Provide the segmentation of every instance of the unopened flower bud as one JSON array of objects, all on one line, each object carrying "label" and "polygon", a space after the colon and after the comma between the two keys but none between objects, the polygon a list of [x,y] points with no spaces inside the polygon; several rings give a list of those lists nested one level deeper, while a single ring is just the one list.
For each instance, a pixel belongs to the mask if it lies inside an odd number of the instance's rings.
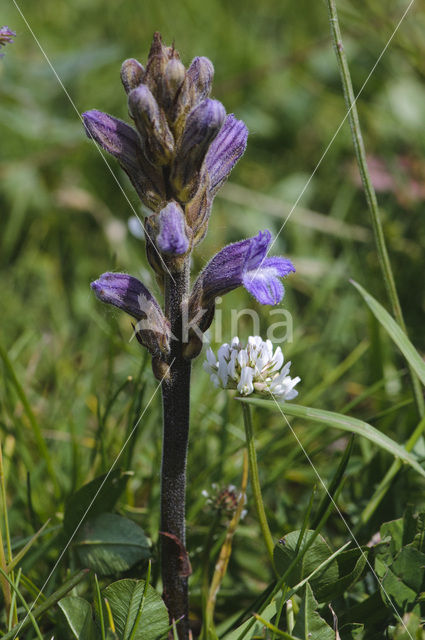
[{"label": "unopened flower bud", "polygon": [[190,83],[190,89],[194,106],[209,96],[211,90],[214,74],[214,68],[212,63],[207,57],[195,57],[187,71],[188,79]]},{"label": "unopened flower bud", "polygon": [[180,206],[174,202],[170,202],[158,215],[159,232],[156,238],[157,245],[160,251],[172,255],[181,255],[186,253],[189,247],[189,241],[185,227],[185,220],[183,212]]},{"label": "unopened flower bud", "polygon": [[162,172],[159,167],[154,167],[146,158],[141,147],[140,139],[135,130],[131,127],[118,119],[97,110],[92,110],[82,114],[87,135],[94,140],[105,150],[117,158],[123,170],[127,173],[141,200],[149,209],[156,210],[165,198],[165,190]]},{"label": "unopened flower bud", "polygon": [[150,51],[148,57],[146,68],[145,82],[157,99],[160,95],[162,90],[162,78],[165,72],[166,67],[170,59],[174,57],[178,57],[178,54],[173,47],[167,47],[163,45],[161,36],[157,31],[154,35]]},{"label": "unopened flower bud", "polygon": [[149,350],[154,357],[169,354],[170,326],[154,296],[149,291],[138,279],[127,274],[106,272],[99,279],[91,283],[91,287],[99,300],[117,307],[124,311],[136,319],[137,323],[134,327],[135,334],[139,342]]},{"label": "unopened flower bud", "polygon": [[143,65],[134,59],[128,59],[123,62],[121,69],[121,80],[125,90],[127,94],[128,94],[142,83],[144,79],[145,71]]},{"label": "unopened flower bud", "polygon": [[211,61],[204,57],[195,57],[186,73],[185,79],[178,96],[174,111],[174,128],[178,138],[184,129],[186,118],[190,111],[210,95],[214,71]]},{"label": "unopened flower bud", "polygon": [[171,109],[178,91],[184,82],[186,73],[185,68],[179,59],[173,57],[167,64],[163,78],[162,97],[164,105],[169,111]]},{"label": "unopened flower bud", "polygon": [[173,156],[174,148],[174,138],[168,126],[164,113],[159,107],[155,97],[147,86],[143,84],[130,92],[129,97],[129,110],[139,132],[146,147],[146,154],[152,162],[154,164],[164,165],[169,163]]},{"label": "unopened flower bud", "polygon": [[222,104],[216,100],[206,99],[193,109],[186,120],[186,124],[176,155],[171,176],[171,180],[180,200],[185,203],[193,196],[199,185],[199,176],[205,156],[211,143],[217,135],[225,119],[225,110]]}]

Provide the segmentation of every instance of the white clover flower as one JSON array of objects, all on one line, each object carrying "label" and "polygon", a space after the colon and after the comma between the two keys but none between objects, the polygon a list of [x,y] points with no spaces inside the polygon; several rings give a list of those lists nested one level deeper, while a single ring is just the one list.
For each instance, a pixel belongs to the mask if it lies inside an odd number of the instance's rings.
[{"label": "white clover flower", "polygon": [[242,347],[238,337],[233,338],[230,344],[224,343],[219,349],[216,357],[212,349],[208,348],[206,355],[206,360],[203,365],[215,386],[225,389],[236,389],[242,397],[256,392],[273,397],[280,401],[291,400],[299,394],[294,388],[300,382],[300,377],[290,378],[289,373],[291,364],[290,360],[283,366],[284,358],[281,348],[277,347],[273,352],[273,346],[270,340],[263,341],[260,336],[249,336],[246,347]]}]

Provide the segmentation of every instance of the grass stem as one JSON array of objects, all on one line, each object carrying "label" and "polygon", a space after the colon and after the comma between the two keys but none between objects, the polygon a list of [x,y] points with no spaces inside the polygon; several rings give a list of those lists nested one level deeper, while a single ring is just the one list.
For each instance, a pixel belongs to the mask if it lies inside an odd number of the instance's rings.
[{"label": "grass stem", "polygon": [[249,405],[241,402],[243,413],[246,437],[246,442],[248,455],[250,476],[255,506],[263,538],[266,545],[268,554],[274,569],[274,558],[273,556],[274,544],[268,523],[263,502],[259,477],[257,459],[255,448],[252,423],[251,409]]},{"label": "grass stem", "polygon": [[[402,330],[406,333],[406,328],[388,253],[379,209],[375,190],[371,181],[356,103],[350,72],[342,40],[335,0],[326,0],[329,14],[330,27],[335,52],[337,59],[348,115],[357,162],[371,217],[375,242],[382,274],[394,317]],[[419,416],[424,415],[424,400],[419,381],[415,373],[409,366],[413,390]]]}]

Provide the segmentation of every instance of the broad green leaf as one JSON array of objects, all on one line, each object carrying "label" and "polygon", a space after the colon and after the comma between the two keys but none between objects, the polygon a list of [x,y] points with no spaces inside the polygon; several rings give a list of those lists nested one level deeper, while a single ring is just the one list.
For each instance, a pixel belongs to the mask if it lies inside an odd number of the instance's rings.
[{"label": "broad green leaf", "polygon": [[380,626],[387,623],[392,617],[395,611],[389,612],[386,608],[382,606],[382,599],[379,589],[370,596],[353,605],[342,610],[338,616],[339,624],[341,628],[347,624],[364,624],[365,627]]},{"label": "broad green leaf", "polygon": [[149,543],[142,529],[133,521],[118,515],[105,513],[85,522],[74,546],[77,552],[81,564],[92,569],[101,575],[109,575],[126,571],[138,562],[150,557],[150,550]]},{"label": "broad green leaf", "polygon": [[343,595],[361,576],[364,570],[368,558],[369,548],[363,548],[361,551],[357,548],[343,552],[336,558],[340,577],[334,582],[323,588],[321,593],[323,601],[330,602],[338,597]]},{"label": "broad green leaf", "polygon": [[414,547],[423,552],[425,552],[425,512],[421,512],[417,514],[416,523],[416,531],[412,543]]},{"label": "broad green leaf", "polygon": [[[332,551],[322,536],[318,535],[314,541],[304,554],[300,561],[296,564],[287,576],[285,581],[288,586],[292,587],[296,586],[299,582],[308,576],[330,556],[332,555]],[[274,550],[274,560],[276,569],[280,575],[283,575],[298,553],[302,551],[310,538],[314,535],[314,531],[308,529],[304,535],[299,552],[296,550],[300,532],[301,531],[297,530],[289,533],[276,544]],[[312,577],[309,582],[313,590],[315,595],[319,601],[323,600],[322,596],[329,586],[337,581],[339,576],[337,560],[335,559],[319,573]]]},{"label": "broad green leaf", "polygon": [[305,586],[303,600],[302,600],[293,631],[293,635],[304,640],[335,640],[335,633],[331,627],[324,621],[316,611],[318,604],[314,597],[310,586],[307,582]]},{"label": "broad green leaf", "polygon": [[[145,581],[141,580],[125,579],[113,583],[103,590],[103,596],[107,598],[110,606],[118,637],[122,640],[129,640],[131,636],[133,640],[158,640],[167,635],[169,626],[168,613],[162,598],[152,587],[148,586],[144,601],[143,598]],[[141,606],[142,610],[137,629],[132,637],[133,629]]]},{"label": "broad green leaf", "polygon": [[424,385],[425,385],[425,362],[398,324],[378,301],[374,298],[360,285],[353,280],[352,283],[362,296],[374,315],[403,354]]},{"label": "broad green leaf", "polygon": [[403,541],[403,536],[404,522],[402,518],[396,520],[390,521],[382,524],[380,528],[380,537],[382,541],[387,537],[391,537],[390,544],[390,551],[393,556],[401,549]]},{"label": "broad green leaf", "polygon": [[78,596],[67,596],[58,602],[58,603],[74,636],[78,640],[97,640],[96,632],[92,614],[92,608],[88,601]]},{"label": "broad green leaf", "polygon": [[108,475],[106,474],[99,476],[82,487],[69,497],[66,503],[64,518],[64,529],[67,534],[72,535],[79,526],[88,518],[92,519],[97,515],[111,510],[114,506],[124,489],[131,473],[116,469]]},{"label": "broad green leaf", "polygon": [[418,596],[424,585],[425,555],[410,545],[402,548],[392,563],[388,562],[388,556],[384,556],[378,553],[375,562],[375,569],[377,574],[381,579],[383,600],[391,606],[388,602],[389,597],[403,613],[413,608],[417,602]]},{"label": "broad green leaf", "polygon": [[425,478],[425,469],[422,468],[413,455],[409,453],[401,446],[393,440],[366,422],[341,414],[324,410],[307,407],[290,403],[289,402],[279,406],[272,400],[257,398],[236,398],[240,401],[270,410],[281,411],[282,415],[286,415],[301,418],[322,425],[327,428],[332,427],[345,431],[356,434],[367,439],[409,465]]}]

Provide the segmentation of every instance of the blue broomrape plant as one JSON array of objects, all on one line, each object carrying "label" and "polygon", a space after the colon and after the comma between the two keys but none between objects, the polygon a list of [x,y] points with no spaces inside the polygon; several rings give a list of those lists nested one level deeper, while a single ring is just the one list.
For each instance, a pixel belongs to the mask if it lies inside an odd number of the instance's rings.
[{"label": "blue broomrape plant", "polygon": [[[285,292],[280,280],[295,270],[290,260],[282,257],[266,257],[272,236],[268,230],[260,231],[257,236],[226,246],[212,258],[190,289],[190,255],[206,235],[214,197],[246,149],[248,128],[232,114],[227,114],[223,105],[210,97],[214,72],[212,63],[206,57],[196,57],[186,70],[175,48],[164,46],[160,35],[155,33],[146,66],[131,58],[122,64],[121,78],[127,97],[132,126],[112,116],[96,110],[83,113],[86,134],[115,158],[128,176],[142,203],[151,212],[144,222],[147,257],[164,290],[164,311],[156,299],[140,281],[127,274],[106,272],[90,285],[99,300],[122,309],[137,321],[134,327],[138,341],[151,352],[154,374],[161,380],[163,400],[163,453],[161,475],[161,531],[166,534],[161,541],[162,575],[165,599],[171,620],[181,619],[177,628],[180,639],[189,638],[187,576],[183,570],[181,551],[185,544],[185,495],[191,361],[202,350],[202,336],[213,321],[215,298],[242,286],[262,304],[274,305],[280,302]],[[185,317],[190,328],[183,327]]]}]

